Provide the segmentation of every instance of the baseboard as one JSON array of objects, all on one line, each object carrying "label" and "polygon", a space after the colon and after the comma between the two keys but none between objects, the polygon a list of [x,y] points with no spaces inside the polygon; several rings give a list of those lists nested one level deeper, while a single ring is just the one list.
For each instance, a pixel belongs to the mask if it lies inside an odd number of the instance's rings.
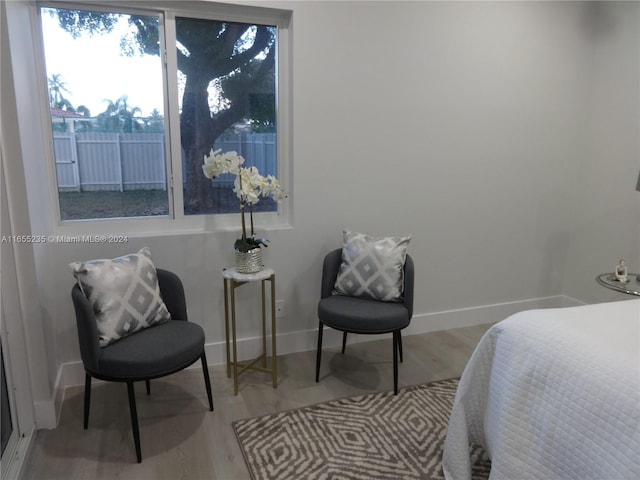
[{"label": "baseboard", "polygon": [[35,435],[35,427],[18,438],[17,443],[10,453],[5,451],[2,458],[1,470],[2,474],[2,479],[13,480],[18,480],[22,478],[26,460],[29,454]]},{"label": "baseboard", "polygon": [[[444,330],[498,322],[515,313],[525,310],[544,308],[556,308],[580,305],[584,303],[570,297],[560,295],[555,296],[496,304],[469,308],[413,315],[412,323],[403,332],[403,336],[421,334]],[[81,361],[64,363],[60,367],[54,390],[54,399],[49,406],[37,404],[35,409],[49,407],[42,414],[43,424],[38,423],[38,428],[54,428],[57,422],[51,420],[51,411],[55,412],[55,418],[59,418],[60,410],[64,397],[64,390],[69,386],[84,385],[84,370]],[[314,350],[317,342],[317,329],[315,329],[277,334],[277,355]],[[237,358],[250,358],[257,355],[261,350],[261,337],[250,337],[237,340]],[[224,340],[206,344],[205,349],[208,364],[212,366],[226,363],[226,350]],[[322,346],[326,348],[336,347],[341,344],[341,333],[331,329],[325,329]],[[365,335],[350,335],[350,343],[370,341],[373,337]],[[192,368],[201,368],[197,364]],[[376,335],[376,339],[384,338]],[[36,411],[36,418],[40,418]]]},{"label": "baseboard", "polygon": [[520,311],[545,308],[560,308],[580,305],[584,303],[567,296],[559,295],[554,296],[495,304],[482,306],[423,314],[414,316],[410,325],[403,333],[409,335],[426,333],[444,330],[498,322]]}]

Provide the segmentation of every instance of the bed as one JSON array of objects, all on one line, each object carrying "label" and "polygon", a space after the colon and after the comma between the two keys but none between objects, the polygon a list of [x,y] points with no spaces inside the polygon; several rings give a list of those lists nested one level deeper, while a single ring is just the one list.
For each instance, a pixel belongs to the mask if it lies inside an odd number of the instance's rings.
[{"label": "bed", "polygon": [[613,480],[640,479],[640,299],[564,308],[533,310],[518,313],[492,326],[478,344],[461,377],[450,419],[443,455],[443,471],[447,480],[467,480],[471,478],[470,445],[477,444],[484,448],[491,460],[491,479],[546,479]]}]

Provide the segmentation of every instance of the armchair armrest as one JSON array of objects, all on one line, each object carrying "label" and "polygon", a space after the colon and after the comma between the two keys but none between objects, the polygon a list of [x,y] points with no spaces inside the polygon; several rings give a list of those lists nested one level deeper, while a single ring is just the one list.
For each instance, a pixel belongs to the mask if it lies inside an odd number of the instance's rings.
[{"label": "armchair armrest", "polygon": [[100,354],[99,336],[95,314],[89,302],[77,284],[72,289],[71,293],[76,316],[77,329],[81,356],[86,369],[93,371],[98,371],[99,358]]},{"label": "armchair armrest", "polygon": [[164,302],[173,320],[188,320],[186,302],[184,288],[181,280],[176,274],[167,270],[157,268],[158,282],[161,295]]},{"label": "armchair armrest", "polygon": [[323,263],[321,291],[321,298],[329,297],[332,293],[340,267],[342,259],[342,249],[340,248],[332,251],[325,256]]},{"label": "armchair armrest", "polygon": [[414,263],[412,258],[408,253],[405,258],[404,273],[404,283],[403,302],[409,313],[409,318],[412,318],[413,311],[414,295]]}]

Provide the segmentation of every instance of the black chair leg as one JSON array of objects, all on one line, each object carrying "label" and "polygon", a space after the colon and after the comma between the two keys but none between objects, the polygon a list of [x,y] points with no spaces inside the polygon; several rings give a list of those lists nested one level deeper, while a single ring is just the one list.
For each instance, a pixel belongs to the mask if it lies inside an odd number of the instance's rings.
[{"label": "black chair leg", "polygon": [[347,332],[345,331],[343,332],[342,347],[342,354],[346,353],[345,352],[346,342],[347,336]]},{"label": "black chair leg", "polygon": [[210,411],[213,411],[214,409],[210,379],[207,362],[205,352],[204,354],[204,350],[201,356],[201,360],[203,371],[205,381],[205,385],[209,403]]},{"label": "black chair leg", "polygon": [[399,344],[400,332],[395,330],[393,333],[393,367],[394,395],[397,395],[398,391],[398,348]]},{"label": "black chair leg", "polygon": [[88,427],[89,413],[90,408],[91,386],[91,376],[87,373],[85,373],[85,380],[84,403],[84,427],[85,431]]},{"label": "black chair leg", "polygon": [[403,362],[403,351],[402,340],[401,331],[398,331],[398,344],[399,356],[400,362]]},{"label": "black chair leg", "polygon": [[141,451],[139,430],[137,413],[136,406],[134,387],[133,382],[129,381],[127,385],[128,394],[131,417],[131,421],[133,433],[137,459],[138,463],[141,463]]},{"label": "black chair leg", "polygon": [[317,382],[319,381],[319,377],[321,358],[322,345],[323,333],[323,326],[324,326],[322,322],[319,322],[318,339],[317,349],[316,368],[316,374],[315,381]]},{"label": "black chair leg", "polygon": [[146,391],[147,395],[150,395],[151,390],[150,385],[150,380],[146,379],[148,380],[145,380],[146,387]]}]

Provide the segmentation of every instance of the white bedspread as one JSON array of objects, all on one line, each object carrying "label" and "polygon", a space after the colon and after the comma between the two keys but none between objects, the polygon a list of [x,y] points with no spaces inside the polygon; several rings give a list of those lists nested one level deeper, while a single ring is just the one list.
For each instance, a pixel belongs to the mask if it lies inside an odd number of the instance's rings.
[{"label": "white bedspread", "polygon": [[492,460],[491,479],[520,480],[530,479],[625,480],[640,480],[640,299],[558,309],[532,310],[518,313],[493,326],[480,341],[461,378],[450,420],[443,456],[443,469],[447,480],[470,479],[469,443],[478,443],[484,447]]}]

